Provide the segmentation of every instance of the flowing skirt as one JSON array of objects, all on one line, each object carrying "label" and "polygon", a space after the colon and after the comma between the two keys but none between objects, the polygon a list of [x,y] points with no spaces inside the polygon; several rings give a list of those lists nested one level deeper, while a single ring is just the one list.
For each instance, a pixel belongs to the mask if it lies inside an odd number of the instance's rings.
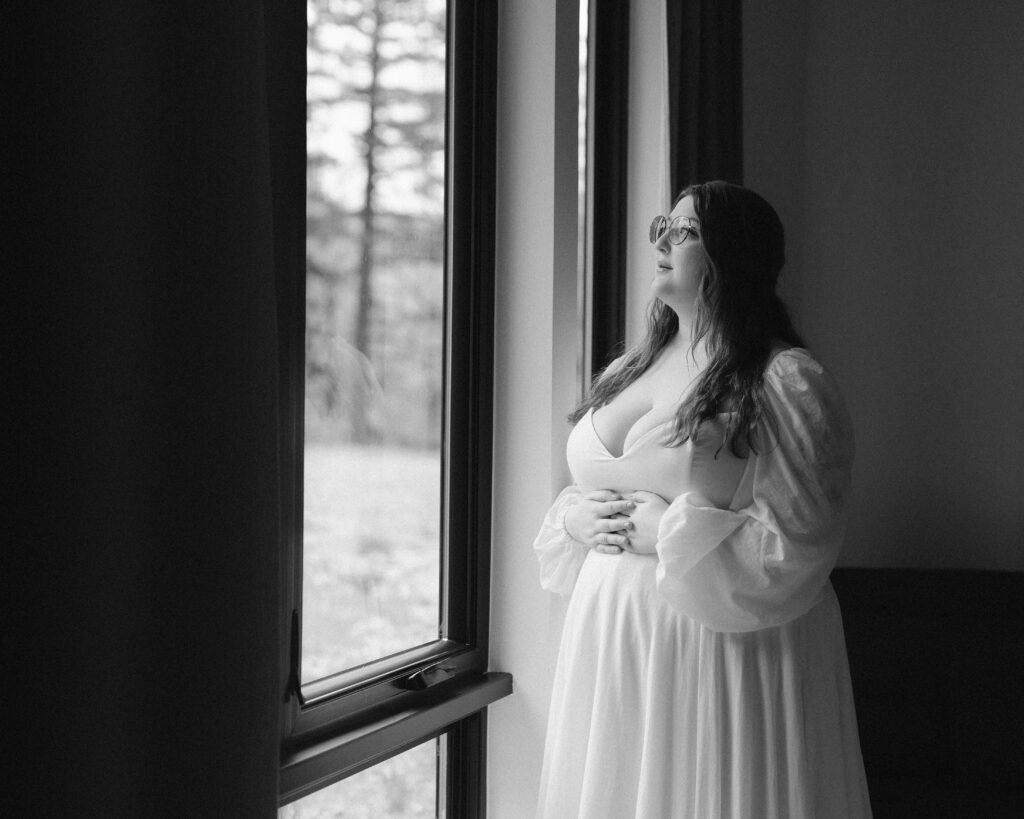
[{"label": "flowing skirt", "polygon": [[554,683],[537,815],[543,819],[669,819],[860,819],[871,815],[859,743],[839,605],[830,585],[822,601],[800,618],[778,627],[743,633],[716,633],[675,611],[656,593],[654,555],[606,555],[588,554],[568,607]]}]

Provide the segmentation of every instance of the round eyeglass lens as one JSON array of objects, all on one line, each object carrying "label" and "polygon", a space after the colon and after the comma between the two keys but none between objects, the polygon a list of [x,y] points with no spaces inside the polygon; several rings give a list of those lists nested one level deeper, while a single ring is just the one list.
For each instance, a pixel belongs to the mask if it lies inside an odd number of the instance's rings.
[{"label": "round eyeglass lens", "polygon": [[681,219],[677,219],[669,226],[669,242],[676,245],[682,244],[688,238],[690,230],[688,225]]},{"label": "round eyeglass lens", "polygon": [[667,226],[668,222],[665,216],[658,215],[654,218],[650,226],[649,239],[651,244],[655,244],[662,236]]}]

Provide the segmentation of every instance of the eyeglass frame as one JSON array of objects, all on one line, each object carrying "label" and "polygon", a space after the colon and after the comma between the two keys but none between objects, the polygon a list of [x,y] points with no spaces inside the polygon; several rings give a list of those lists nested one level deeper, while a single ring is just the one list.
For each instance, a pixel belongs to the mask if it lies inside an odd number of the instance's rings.
[{"label": "eyeglass frame", "polygon": [[[658,215],[653,218],[649,230],[649,240],[652,245],[656,245],[666,233],[670,234],[677,223],[683,222],[682,229],[684,231],[683,238],[677,242],[673,242],[669,234],[669,242],[674,245],[682,245],[691,236],[698,240],[700,239],[698,220],[687,216],[678,216],[670,221],[665,215]],[[659,232],[656,226],[661,227]]]}]

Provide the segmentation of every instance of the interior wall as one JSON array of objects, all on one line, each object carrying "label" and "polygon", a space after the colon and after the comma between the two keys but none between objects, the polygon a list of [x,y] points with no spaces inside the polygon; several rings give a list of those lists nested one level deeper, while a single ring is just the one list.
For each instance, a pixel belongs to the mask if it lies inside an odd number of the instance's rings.
[{"label": "interior wall", "polygon": [[745,4],[745,162],[747,183],[778,204],[793,248],[789,278],[799,325],[814,350],[841,380],[858,434],[853,513],[842,563],[849,565],[1024,570],[1020,533],[1024,527],[1024,441],[1018,431],[1024,412],[1024,230],[1024,58],[1024,6],[992,0],[967,5],[881,0],[792,4],[777,0]]},{"label": "interior wall", "polygon": [[804,268],[804,235],[800,227],[803,221],[807,50],[807,0],[770,1],[766,4],[748,2],[743,8],[743,114],[745,183],[763,195],[776,209],[786,229],[786,265],[780,279],[779,290],[785,302],[794,313],[799,314],[802,306],[800,273]]},{"label": "interior wall", "polygon": [[519,0],[501,3],[499,18],[497,264],[496,307],[494,482],[490,668],[513,672],[515,693],[488,708],[487,790],[490,819],[519,819],[535,812],[552,679],[566,602],[540,588],[538,564],[531,546],[553,497],[570,481],[565,458],[565,444],[570,428],[565,419],[576,400],[577,311],[576,292],[576,148],[578,0]]}]

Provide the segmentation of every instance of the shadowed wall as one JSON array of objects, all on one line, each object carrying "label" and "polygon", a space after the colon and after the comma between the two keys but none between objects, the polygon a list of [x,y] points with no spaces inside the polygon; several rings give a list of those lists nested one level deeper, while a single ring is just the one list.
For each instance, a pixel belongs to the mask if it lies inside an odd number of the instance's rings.
[{"label": "shadowed wall", "polygon": [[745,3],[745,163],[747,183],[777,205],[788,230],[790,262],[785,290],[808,342],[840,379],[859,434],[853,511],[843,565],[1024,570],[1024,502],[1024,438],[1018,431],[1024,412],[1024,231],[1024,62],[1018,46],[1024,37],[1024,9],[995,0],[969,5],[872,0],[865,3]]}]

